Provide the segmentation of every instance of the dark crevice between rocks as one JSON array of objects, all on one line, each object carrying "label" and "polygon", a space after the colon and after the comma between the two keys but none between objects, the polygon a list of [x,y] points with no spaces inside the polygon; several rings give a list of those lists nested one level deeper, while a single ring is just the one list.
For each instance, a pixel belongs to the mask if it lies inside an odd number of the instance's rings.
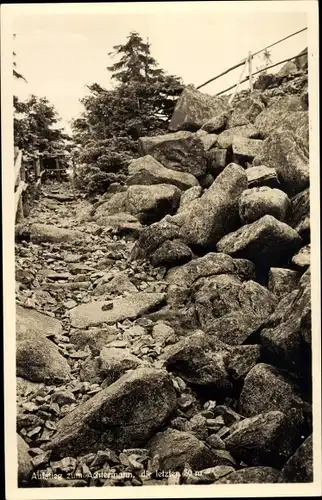
[{"label": "dark crevice between rocks", "polygon": [[303,341],[299,347],[298,359],[292,358],[292,363],[287,359],[281,357],[272,352],[267,349],[261,348],[260,362],[274,366],[284,373],[286,377],[294,383],[298,388],[304,400],[310,403],[312,402],[312,385],[311,381],[312,375],[312,362],[311,349],[306,342]]}]

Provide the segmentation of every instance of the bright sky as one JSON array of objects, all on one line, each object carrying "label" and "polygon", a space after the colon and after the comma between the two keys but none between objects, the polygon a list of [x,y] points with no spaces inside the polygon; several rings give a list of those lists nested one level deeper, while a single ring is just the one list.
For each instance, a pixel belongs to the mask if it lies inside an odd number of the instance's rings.
[{"label": "bright sky", "polygon": [[[167,12],[160,7],[155,11],[145,12],[138,9],[132,13],[113,13],[110,5],[100,4],[103,11],[99,13],[93,8],[87,13],[81,13],[81,4],[74,4],[74,13],[70,13],[70,4],[55,5],[60,12],[54,11],[50,13],[43,9],[39,14],[31,8],[26,15],[15,15],[12,29],[16,36],[14,48],[17,54],[17,68],[29,82],[15,81],[14,91],[22,99],[33,93],[39,96],[45,96],[54,104],[62,119],[62,125],[67,126],[70,120],[80,114],[83,108],[78,100],[88,92],[84,85],[96,82],[107,88],[111,87],[110,74],[105,68],[114,62],[108,55],[114,45],[124,43],[130,31],[134,30],[151,43],[151,52],[162,68],[168,72],[182,77],[185,84],[192,83],[198,85],[243,59],[250,50],[255,51],[291,33],[307,26],[306,12],[292,10],[295,2],[277,2],[289,5],[287,12],[264,12],[261,8],[262,2],[252,2],[252,10],[242,8],[245,2],[239,2],[239,8],[222,9],[221,1],[213,9],[211,3],[202,8],[202,1],[198,10],[190,13],[185,7],[185,3],[180,3],[179,8]],[[307,46],[307,30],[273,48],[271,54],[273,63],[297,54]],[[236,82],[241,72],[240,68],[202,89],[205,93],[213,94]],[[253,62],[254,70],[263,62],[258,56]],[[232,2],[223,2],[226,6]]]}]

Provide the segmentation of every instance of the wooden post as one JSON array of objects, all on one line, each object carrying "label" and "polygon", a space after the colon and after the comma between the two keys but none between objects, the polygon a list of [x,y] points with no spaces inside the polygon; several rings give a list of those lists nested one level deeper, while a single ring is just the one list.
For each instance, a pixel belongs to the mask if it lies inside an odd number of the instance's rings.
[{"label": "wooden post", "polygon": [[35,182],[37,182],[40,177],[41,168],[40,157],[38,157],[35,163]]},{"label": "wooden post", "polygon": [[240,84],[245,71],[246,67],[248,63],[248,59],[247,59],[244,65],[241,73],[237,84],[234,91],[229,100],[229,103],[230,105],[235,97],[235,96],[239,89]]},{"label": "wooden post", "polygon": [[34,189],[34,194],[37,199],[38,199],[39,195],[41,180],[41,160],[40,156],[38,156],[35,162],[34,167],[35,176]]},{"label": "wooden post", "polygon": [[[18,209],[19,211],[19,218],[22,219],[23,219],[24,215],[24,190],[22,190],[19,199]],[[22,158],[22,151],[21,153],[21,159],[20,178],[22,183],[24,184],[26,179],[25,172],[25,167]]]},{"label": "wooden post", "polygon": [[18,194],[15,195],[19,197],[18,198],[16,212],[16,218],[18,221],[22,220],[24,216],[23,203],[22,197],[22,193],[19,188],[20,188],[22,179],[22,168],[20,168],[18,175],[17,182],[18,180],[18,186],[17,190]]},{"label": "wooden post", "polygon": [[252,69],[252,54],[250,50],[248,57],[249,75],[249,77],[250,91],[253,92],[253,86]]}]

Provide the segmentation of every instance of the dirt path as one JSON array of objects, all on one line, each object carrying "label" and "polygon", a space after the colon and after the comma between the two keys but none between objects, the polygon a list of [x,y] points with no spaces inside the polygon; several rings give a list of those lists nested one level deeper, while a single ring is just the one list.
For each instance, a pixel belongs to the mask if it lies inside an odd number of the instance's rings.
[{"label": "dirt path", "polygon": [[[58,228],[81,231],[83,235],[80,241],[58,243],[21,241],[16,244],[16,304],[23,307],[22,322],[29,323],[28,312],[35,310],[61,322],[62,330],[49,334],[48,338],[58,346],[58,351],[67,361],[71,371],[71,377],[67,383],[55,385],[49,382],[26,381],[28,370],[32,370],[31,380],[46,375],[46,366],[38,371],[33,369],[33,348],[29,353],[17,385],[18,420],[17,429],[31,448],[33,472],[46,469],[51,454],[42,450],[55,433],[57,423],[66,415],[104,388],[95,364],[101,346],[121,348],[132,356],[155,367],[160,365],[159,357],[165,345],[176,341],[174,330],[161,322],[154,330],[154,339],[150,333],[154,325],[153,321],[144,317],[134,320],[126,319],[110,326],[103,323],[83,331],[71,326],[70,311],[82,304],[87,304],[94,300],[112,301],[116,297],[126,298],[129,294],[152,293],[161,295],[166,289],[166,284],[163,280],[165,270],[153,268],[149,265],[130,261],[128,256],[135,241],[111,235],[92,222],[80,222],[90,205],[80,198],[66,199],[71,196],[70,186],[66,184],[61,185],[52,183],[45,186],[41,197],[24,222],[27,226],[34,223],[52,225]],[[82,472],[82,480],[68,481],[68,486],[103,485],[107,480],[91,479],[85,480]],[[63,479],[40,479],[41,485],[63,486]],[[69,470],[70,464],[56,462],[58,467],[50,469],[65,473]],[[116,471],[128,470],[129,466],[116,459]],[[122,479],[108,480],[109,484],[136,484]],[[180,378],[176,385],[179,394],[185,384]],[[98,461],[92,466],[95,472],[102,464]],[[88,343],[88,333],[94,340]]]}]

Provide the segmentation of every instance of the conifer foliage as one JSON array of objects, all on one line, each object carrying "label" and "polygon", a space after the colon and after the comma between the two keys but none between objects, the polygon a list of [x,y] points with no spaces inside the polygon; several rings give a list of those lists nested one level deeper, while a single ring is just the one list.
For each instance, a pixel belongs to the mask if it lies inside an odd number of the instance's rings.
[{"label": "conifer foliage", "polygon": [[183,84],[180,78],[168,74],[161,68],[151,54],[151,47],[148,41],[144,42],[141,36],[136,32],[131,32],[124,45],[115,45],[109,55],[112,59],[119,59],[106,68],[111,72],[111,81],[115,83],[115,88],[108,90],[96,83],[87,87],[91,93],[81,100],[85,108],[82,116],[73,122],[74,139],[79,148],[78,161],[82,166],[79,171],[79,185],[89,193],[104,193],[118,172],[121,180],[126,172],[126,166],[131,159],[138,156],[137,141],[140,136],[161,134],[166,132],[176,101],[183,89]]},{"label": "conifer foliage", "polygon": [[[34,160],[40,153],[51,155],[59,154],[61,158],[61,164],[67,167],[67,161],[64,155],[66,147],[66,140],[70,139],[64,132],[62,127],[58,126],[60,118],[55,108],[46,97],[39,97],[33,94],[25,100],[21,100],[17,95],[13,95],[13,104],[14,112],[13,116],[14,128],[14,145],[23,150],[27,179],[30,180],[30,176],[33,172],[33,166]],[[27,84],[27,80],[22,73],[18,70],[15,51],[13,51],[13,80],[22,80]],[[13,35],[14,41],[17,35]]]}]

